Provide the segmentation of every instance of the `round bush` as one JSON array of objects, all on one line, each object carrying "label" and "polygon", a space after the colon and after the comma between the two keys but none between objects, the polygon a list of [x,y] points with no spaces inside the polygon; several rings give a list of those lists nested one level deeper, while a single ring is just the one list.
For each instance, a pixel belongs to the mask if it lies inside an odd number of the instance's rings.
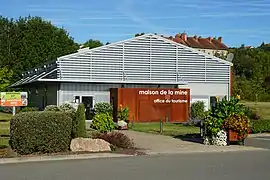
[{"label": "round bush", "polygon": [[10,124],[10,145],[13,150],[18,153],[22,155],[26,154],[39,153],[49,153],[64,152],[69,150],[70,143],[71,139],[72,120],[66,113],[58,112],[42,111],[44,112],[26,112],[20,113],[16,115],[11,119]]},{"label": "round bush", "polygon": [[59,110],[60,108],[60,111],[71,113],[74,113],[75,115],[76,110],[73,106],[67,103],[63,103],[65,104],[60,105]]},{"label": "round bush", "polygon": [[60,111],[60,108],[58,106],[54,105],[49,105],[45,107],[44,111],[54,111],[55,112]]},{"label": "round bush", "polygon": [[105,113],[109,113],[109,115],[112,115],[113,113],[113,107],[110,103],[104,102],[98,102],[100,103],[96,103],[94,107],[95,114]]},{"label": "round bush", "polygon": [[112,117],[109,113],[99,113],[101,114],[96,114],[93,119],[91,126],[91,128],[95,129],[102,133],[106,133],[112,131],[114,129],[114,125]]}]

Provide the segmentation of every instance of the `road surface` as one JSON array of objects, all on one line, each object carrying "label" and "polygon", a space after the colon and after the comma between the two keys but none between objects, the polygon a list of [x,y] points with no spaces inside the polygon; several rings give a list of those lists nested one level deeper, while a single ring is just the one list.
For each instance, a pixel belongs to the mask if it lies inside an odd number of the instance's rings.
[{"label": "road surface", "polygon": [[270,165],[270,151],[248,151],[244,152],[210,153],[181,154],[165,155],[128,157],[126,158],[114,158],[82,160],[77,160],[42,162],[33,163],[11,164],[4,164],[0,165],[0,172],[1,180],[128,180],[211,180],[266,180],[270,179],[270,173],[269,169]]}]

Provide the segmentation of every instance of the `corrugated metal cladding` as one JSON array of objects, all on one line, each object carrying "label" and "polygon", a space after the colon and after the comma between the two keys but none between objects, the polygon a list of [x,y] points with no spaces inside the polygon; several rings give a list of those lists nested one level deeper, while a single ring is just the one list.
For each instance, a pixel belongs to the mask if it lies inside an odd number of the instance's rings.
[{"label": "corrugated metal cladding", "polygon": [[[94,102],[109,102],[110,100],[110,88],[120,88],[123,86],[120,84],[99,84],[79,83],[61,83],[60,90],[61,90],[59,96],[59,104],[72,101],[75,96],[93,96],[94,100]],[[157,88],[158,86],[159,85],[147,84],[149,85],[137,84],[125,84],[124,87],[129,88]],[[173,88],[176,86],[174,85],[161,85],[158,87],[163,88]]]},{"label": "corrugated metal cladding", "polygon": [[114,82],[118,81],[137,82],[152,82],[173,84],[185,82],[189,83],[196,82],[229,84],[230,75],[230,64],[222,61],[214,57],[208,56],[185,46],[176,44],[168,41],[160,37],[159,38],[153,35],[143,36],[129,40],[114,44],[80,52],[72,55],[59,58],[58,67],[59,68],[58,77],[63,80],[79,80],[91,80],[101,82]]}]

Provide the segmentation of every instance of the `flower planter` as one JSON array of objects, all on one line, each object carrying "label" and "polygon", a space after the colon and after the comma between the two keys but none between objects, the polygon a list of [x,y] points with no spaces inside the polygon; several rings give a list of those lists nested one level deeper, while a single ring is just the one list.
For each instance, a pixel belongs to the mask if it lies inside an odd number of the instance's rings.
[{"label": "flower planter", "polygon": [[240,134],[236,131],[232,130],[228,130],[227,132],[228,138],[228,144],[229,146],[230,142],[241,142],[242,145],[244,145],[245,141],[246,137],[247,139],[248,133],[242,135],[238,135]]}]

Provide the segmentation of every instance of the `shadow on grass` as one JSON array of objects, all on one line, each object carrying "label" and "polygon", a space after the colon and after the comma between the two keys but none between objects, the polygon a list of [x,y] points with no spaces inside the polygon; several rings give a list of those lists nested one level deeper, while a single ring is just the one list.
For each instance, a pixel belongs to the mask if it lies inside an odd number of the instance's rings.
[{"label": "shadow on grass", "polygon": [[203,144],[203,139],[200,135],[199,133],[191,133],[193,134],[188,134],[173,136],[174,138],[183,140],[184,141],[188,141],[190,142]]}]

